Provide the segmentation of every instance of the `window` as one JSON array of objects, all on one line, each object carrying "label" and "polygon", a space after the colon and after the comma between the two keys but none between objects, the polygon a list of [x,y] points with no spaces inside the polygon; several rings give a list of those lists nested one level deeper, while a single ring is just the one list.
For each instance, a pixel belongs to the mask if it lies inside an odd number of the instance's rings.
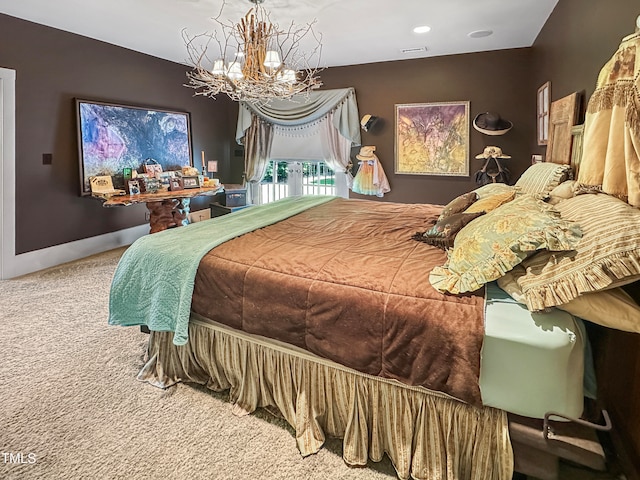
[{"label": "window", "polygon": [[269,203],[289,196],[312,195],[335,195],[347,197],[346,174],[337,174],[325,163],[321,161],[284,161],[270,160],[266,173],[260,185],[259,197],[259,203]]}]

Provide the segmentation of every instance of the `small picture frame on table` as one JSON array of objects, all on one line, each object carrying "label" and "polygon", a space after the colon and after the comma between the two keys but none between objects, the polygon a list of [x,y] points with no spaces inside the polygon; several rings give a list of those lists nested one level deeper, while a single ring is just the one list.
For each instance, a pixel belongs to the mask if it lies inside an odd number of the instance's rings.
[{"label": "small picture frame on table", "polygon": [[177,177],[177,176],[169,178],[170,186],[169,190],[172,191],[176,191],[183,190],[183,181],[182,177]]},{"label": "small picture frame on table", "polygon": [[184,176],[182,177],[183,187],[184,189],[197,188],[201,187],[200,186],[199,177],[197,176]]},{"label": "small picture frame on table", "polygon": [[542,163],[544,162],[544,158],[543,155],[535,154],[531,156],[531,164],[534,165],[538,163]]},{"label": "small picture frame on table", "polygon": [[149,177],[153,177],[157,178],[161,174],[163,170],[162,165],[155,160],[150,158],[149,158],[144,161],[143,165],[144,167],[145,173],[149,175]]},{"label": "small picture frame on table", "polygon": [[141,192],[139,182],[138,180],[129,180],[128,182],[128,186],[129,194],[132,195],[139,195]]},{"label": "small picture frame on table", "polygon": [[161,188],[164,188],[168,190],[170,189],[170,180],[175,176],[173,171],[164,171],[158,176],[161,186]]}]

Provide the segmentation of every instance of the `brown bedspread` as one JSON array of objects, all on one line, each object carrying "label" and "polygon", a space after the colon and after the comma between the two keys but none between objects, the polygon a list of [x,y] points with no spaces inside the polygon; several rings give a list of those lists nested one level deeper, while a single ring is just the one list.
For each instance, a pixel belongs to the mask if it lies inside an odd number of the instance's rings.
[{"label": "brown bedspread", "polygon": [[195,313],[237,329],[287,342],[364,373],[395,379],[403,383],[443,392],[471,404],[481,405],[478,381],[483,333],[483,297],[477,294],[464,296],[443,295],[432,288],[428,280],[430,269],[445,262],[445,252],[410,238],[416,231],[425,231],[441,210],[440,206],[337,199],[280,222],[234,239],[214,248],[202,259],[196,277],[192,308]]}]

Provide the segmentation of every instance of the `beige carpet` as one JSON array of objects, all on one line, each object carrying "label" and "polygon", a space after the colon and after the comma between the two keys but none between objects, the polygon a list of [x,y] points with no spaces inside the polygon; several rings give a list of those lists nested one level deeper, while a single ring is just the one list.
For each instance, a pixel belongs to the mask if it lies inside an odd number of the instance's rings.
[{"label": "beige carpet", "polygon": [[[340,440],[331,439],[319,454],[304,458],[298,453],[291,429],[282,421],[262,411],[250,416],[235,418],[225,395],[211,392],[201,387],[179,385],[165,391],[137,381],[136,376],[143,363],[147,336],[134,327],[112,327],[107,325],[109,283],[123,249],[119,249],[15,279],[0,282],[0,479],[281,479],[392,479],[396,476],[389,460],[363,468],[350,468],[342,461]],[[564,467],[562,479],[611,478]]]}]

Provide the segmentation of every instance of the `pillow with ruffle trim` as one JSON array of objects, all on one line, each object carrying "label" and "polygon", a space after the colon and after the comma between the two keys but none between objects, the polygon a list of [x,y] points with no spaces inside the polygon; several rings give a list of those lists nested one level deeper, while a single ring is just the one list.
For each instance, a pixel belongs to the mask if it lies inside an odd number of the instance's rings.
[{"label": "pillow with ruffle trim", "polygon": [[[640,333],[640,307],[622,287],[616,287],[606,290],[586,293],[575,298],[567,303],[555,307],[582,319],[607,327],[634,333]],[[496,281],[498,286],[513,298],[517,303],[526,304],[522,291],[517,282],[518,278],[526,274],[525,270],[521,264]],[[553,312],[554,307],[548,309]]]},{"label": "pillow with ruffle trim", "polygon": [[514,185],[523,194],[531,194],[536,195],[540,198],[544,198],[548,196],[553,189],[565,181],[572,178],[572,169],[570,165],[559,164],[548,162],[543,162],[534,164],[527,168]]},{"label": "pillow with ruffle trim", "polygon": [[466,225],[456,236],[453,247],[448,253],[448,258],[445,264],[432,270],[429,279],[433,287],[440,291],[456,294],[475,291],[488,282],[498,279],[537,250],[546,249],[556,251],[574,250],[581,237],[581,231],[578,224],[561,219],[560,214],[549,205],[529,195],[523,195]]},{"label": "pillow with ruffle trim", "polygon": [[576,248],[575,252],[563,253],[542,252],[526,260],[522,265],[526,270],[526,274],[518,278],[528,310],[537,311],[550,307],[565,304],[584,293],[600,291],[625,285],[640,279],[640,211],[617,198],[606,194],[579,195],[562,201],[555,206],[565,220],[579,223],[584,234]]}]

